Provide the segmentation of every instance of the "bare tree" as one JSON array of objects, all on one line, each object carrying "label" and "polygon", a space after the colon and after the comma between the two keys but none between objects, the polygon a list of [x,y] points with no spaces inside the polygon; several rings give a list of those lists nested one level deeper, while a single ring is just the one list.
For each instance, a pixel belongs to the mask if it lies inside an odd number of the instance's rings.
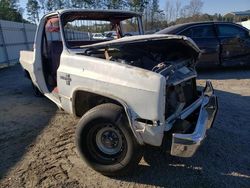
[{"label": "bare tree", "polygon": [[175,16],[174,7],[171,1],[167,0],[165,6],[165,19],[167,22],[168,23],[174,20],[175,19],[174,16],[175,18],[174,14]]},{"label": "bare tree", "polygon": [[181,7],[182,5],[180,0],[176,0],[175,3],[175,19],[177,19],[180,15]]},{"label": "bare tree", "polygon": [[183,7],[180,11],[180,17],[181,17],[185,18],[190,16],[190,12],[189,9],[190,9],[189,5],[187,5]]},{"label": "bare tree", "polygon": [[189,5],[189,9],[191,16],[200,14],[201,12],[201,10],[203,6],[203,1],[199,0],[191,0]]},{"label": "bare tree", "polygon": [[202,0],[190,0],[190,1],[189,5],[184,6],[181,11],[181,16],[184,17],[191,17],[195,15],[200,15],[201,11],[202,8],[204,3],[203,2]]}]

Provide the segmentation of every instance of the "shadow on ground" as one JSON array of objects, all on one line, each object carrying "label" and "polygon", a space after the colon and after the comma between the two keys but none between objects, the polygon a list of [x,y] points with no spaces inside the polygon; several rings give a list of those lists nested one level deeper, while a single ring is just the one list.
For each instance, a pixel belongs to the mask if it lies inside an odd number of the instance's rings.
[{"label": "shadow on ground", "polygon": [[46,126],[52,117],[55,113],[57,109],[50,101],[45,98],[38,98],[34,97],[32,92],[31,85],[30,81],[24,77],[20,66],[19,65],[12,67],[8,68],[0,69],[0,77],[1,81],[0,86],[0,153],[1,151],[0,158],[0,179],[4,177],[13,166],[19,161],[29,148],[37,137]]}]

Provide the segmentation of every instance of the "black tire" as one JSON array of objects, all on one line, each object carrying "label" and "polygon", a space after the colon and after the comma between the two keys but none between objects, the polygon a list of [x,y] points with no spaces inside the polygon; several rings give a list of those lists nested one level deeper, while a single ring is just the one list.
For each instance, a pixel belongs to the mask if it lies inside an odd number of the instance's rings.
[{"label": "black tire", "polygon": [[76,143],[78,151],[80,155],[90,167],[104,175],[111,176],[118,176],[127,174],[133,167],[139,163],[142,157],[141,146],[137,142],[129,126],[128,120],[124,111],[123,108],[115,104],[108,103],[106,104],[102,104],[93,108],[84,115],[79,122],[76,133]]},{"label": "black tire", "polygon": [[38,86],[36,86],[31,82],[34,96],[39,97],[43,97],[43,95],[37,87]]}]

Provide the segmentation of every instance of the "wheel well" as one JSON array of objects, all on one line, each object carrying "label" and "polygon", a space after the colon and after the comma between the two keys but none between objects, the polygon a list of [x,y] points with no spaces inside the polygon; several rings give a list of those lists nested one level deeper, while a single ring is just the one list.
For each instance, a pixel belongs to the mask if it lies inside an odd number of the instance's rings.
[{"label": "wheel well", "polygon": [[106,103],[113,103],[123,107],[120,102],[117,101],[107,97],[97,94],[85,91],[77,91],[74,98],[74,101],[75,115],[79,117],[83,116],[87,111],[98,105]]}]

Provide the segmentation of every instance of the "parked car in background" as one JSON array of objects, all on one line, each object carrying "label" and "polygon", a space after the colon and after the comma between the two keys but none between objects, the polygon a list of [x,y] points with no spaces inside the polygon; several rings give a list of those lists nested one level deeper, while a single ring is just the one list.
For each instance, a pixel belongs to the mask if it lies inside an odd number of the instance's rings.
[{"label": "parked car in background", "polygon": [[201,50],[203,52],[199,61],[199,66],[224,65],[226,66],[242,64],[250,64],[250,35],[249,30],[242,26],[234,23],[224,22],[199,22],[195,23],[191,23],[181,24],[169,27],[156,33],[159,34],[172,34],[183,35],[192,38]]},{"label": "parked car in background", "polygon": [[111,40],[113,39],[117,39],[118,38],[117,33],[116,31],[105,31],[103,34],[105,37]]},{"label": "parked car in background", "polygon": [[104,34],[98,33],[92,33],[92,38],[96,40],[104,40],[108,38],[103,35]]}]

